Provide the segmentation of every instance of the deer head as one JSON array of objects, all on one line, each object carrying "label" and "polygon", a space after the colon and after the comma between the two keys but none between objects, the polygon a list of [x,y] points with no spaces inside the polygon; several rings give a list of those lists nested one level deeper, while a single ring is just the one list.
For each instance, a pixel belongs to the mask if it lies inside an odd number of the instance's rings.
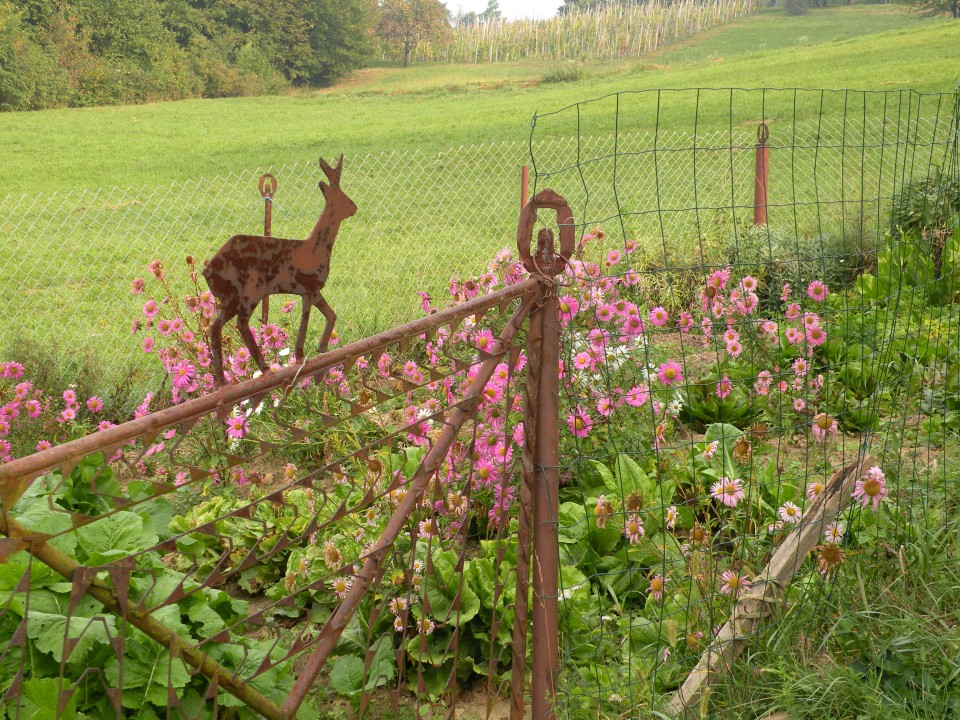
[{"label": "deer head", "polygon": [[352,216],[357,212],[357,207],[351,199],[341,190],[339,185],[344,156],[341,154],[337,163],[336,167],[331,167],[321,156],[319,164],[330,184],[320,181],[318,185],[326,201],[326,210],[342,220]]}]

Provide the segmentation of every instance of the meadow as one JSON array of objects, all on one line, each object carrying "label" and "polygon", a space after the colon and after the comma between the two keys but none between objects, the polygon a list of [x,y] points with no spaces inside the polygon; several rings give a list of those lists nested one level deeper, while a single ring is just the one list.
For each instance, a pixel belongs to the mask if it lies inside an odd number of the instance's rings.
[{"label": "meadow", "polygon": [[[540,80],[559,66],[552,63],[506,63],[490,65],[418,65],[411,68],[369,68],[328,90],[280,96],[6,114],[0,115],[0,148],[5,176],[18,179],[7,191],[16,195],[111,187],[161,186],[256,168],[300,162],[318,155],[378,153],[402,150],[438,151],[481,143],[526,141],[533,114],[555,110],[572,102],[627,89],[706,87],[790,87],[876,89],[909,88],[924,91],[948,91],[956,84],[960,28],[948,21],[918,20],[895,6],[863,6],[822,9],[797,18],[771,9],[639,60],[583,65],[583,80],[546,84]],[[703,107],[701,121],[704,129],[726,127],[726,106]],[[568,138],[577,129],[571,121],[547,128],[544,138]],[[671,113],[667,103],[660,118],[662,128],[686,124],[687,117]],[[636,118],[638,129],[652,129],[653,117]]]}]

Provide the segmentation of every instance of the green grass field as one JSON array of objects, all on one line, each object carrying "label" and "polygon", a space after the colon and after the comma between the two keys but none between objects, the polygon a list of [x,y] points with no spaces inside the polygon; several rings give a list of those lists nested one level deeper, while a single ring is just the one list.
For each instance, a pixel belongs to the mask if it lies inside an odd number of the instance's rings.
[{"label": "green grass field", "polygon": [[[534,112],[541,172],[578,164],[575,137],[608,138],[616,131],[639,151],[619,163],[620,204],[635,214],[621,226],[610,192],[610,163],[594,162],[584,177],[603,191],[584,198],[576,171],[555,171],[549,181],[569,195],[579,220],[605,224],[634,239],[653,239],[649,265],[693,263],[694,237],[715,247],[750,216],[753,133],[764,116],[781,144],[791,142],[785,128],[807,124],[807,135],[796,143],[822,145],[816,119],[827,118],[830,138],[842,138],[845,114],[855,125],[864,95],[775,92],[650,93],[653,88],[792,87],[951,90],[960,58],[960,23],[918,19],[896,6],[865,5],[819,10],[797,18],[771,9],[632,62],[587,64],[583,81],[560,83],[539,82],[558,66],[543,63],[366,68],[333,89],[284,96],[186,102],[0,115],[0,145],[9,196],[0,209],[0,224],[10,240],[0,243],[0,353],[34,342],[69,364],[89,354],[86,364],[101,368],[107,383],[140,347],[128,328],[143,299],[130,295],[129,284],[153,257],[162,258],[178,288],[184,287],[183,257],[207,258],[231,234],[262,229],[262,204],[255,189],[259,168],[275,168],[281,182],[273,221],[276,236],[303,237],[320,211],[316,155],[347,154],[344,184],[361,211],[342,228],[327,297],[340,314],[339,328],[353,338],[413,318],[419,306],[414,289],[441,296],[451,275],[479,272],[495,250],[514,245],[519,166],[530,159],[526,145]],[[861,157],[835,146],[793,154],[790,174],[782,153],[773,160],[771,202],[829,209],[830,232],[841,237],[883,224],[879,204],[851,206],[853,198],[890,194],[895,156],[870,149]],[[662,143],[675,131],[683,151],[662,153],[658,166],[650,162],[651,131],[657,127]],[[805,231],[825,221],[819,215],[798,219],[786,213],[777,220]],[[694,131],[718,152],[689,151],[686,139]],[[575,102],[629,90],[646,90],[556,112]],[[661,220],[661,198],[679,209]],[[725,149],[737,143],[748,149],[731,157]],[[590,150],[600,157],[611,148],[601,142]],[[886,96],[871,96],[871,114]],[[715,208],[695,217],[688,209]],[[866,189],[862,164],[871,168]]]},{"label": "green grass field", "polygon": [[[950,90],[960,77],[960,24],[933,20],[921,21],[893,6],[864,6],[822,9],[794,18],[772,9],[634,62],[602,63],[585,67],[586,80],[542,85],[538,80],[555,66],[539,63],[366,69],[330,90],[275,97],[190,101],[137,106],[0,114],[0,148],[6,178],[18,178],[6,190],[16,194],[118,186],[163,185],[255,167],[305,160],[321,152],[354,154],[409,149],[436,151],[465,144],[526,140],[532,114],[552,111],[572,102],[627,89],[702,87],[809,87],[824,88]],[[726,120],[725,107],[704,108],[703,126],[722,124]],[[568,121],[543,130],[553,137],[568,137],[576,128]],[[665,110],[660,120],[667,125],[682,121]],[[649,117],[639,122],[649,128]]]}]

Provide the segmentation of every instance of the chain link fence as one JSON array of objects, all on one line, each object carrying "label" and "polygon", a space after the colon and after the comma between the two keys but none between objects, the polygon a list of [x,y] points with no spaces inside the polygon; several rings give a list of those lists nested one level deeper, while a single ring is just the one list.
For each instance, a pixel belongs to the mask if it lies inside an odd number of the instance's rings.
[{"label": "chain link fence", "polygon": [[[555,140],[467,146],[441,153],[397,152],[345,158],[343,187],[360,208],[356,216],[344,223],[335,247],[327,298],[338,314],[338,332],[347,337],[360,337],[411,319],[421,313],[417,290],[442,298],[451,277],[481,273],[496,250],[513,246],[520,195],[520,168],[534,153],[537,182],[544,187],[561,175],[577,221],[597,223],[641,245],[639,257],[663,266],[689,264],[692,251],[706,261],[704,244],[719,248],[731,241],[730,226],[748,228],[752,220],[756,121],[710,132],[629,132]],[[233,233],[262,233],[264,204],[257,187],[260,174],[271,171],[279,181],[273,208],[273,235],[304,238],[324,206],[317,184],[322,175],[313,158],[291,165],[261,168],[159,187],[123,188],[6,197],[0,208],[0,267],[0,352],[13,356],[32,345],[49,357],[82,360],[117,377],[154,367],[130,329],[143,301],[131,293],[130,284],[154,258],[162,261],[174,289],[186,292],[190,286],[185,258],[191,254],[202,263]],[[896,183],[910,181],[909,166],[917,156],[943,154],[950,124],[940,114],[915,121],[865,113],[791,124],[770,121],[769,226],[791,227],[791,236],[868,237],[885,222]]]}]

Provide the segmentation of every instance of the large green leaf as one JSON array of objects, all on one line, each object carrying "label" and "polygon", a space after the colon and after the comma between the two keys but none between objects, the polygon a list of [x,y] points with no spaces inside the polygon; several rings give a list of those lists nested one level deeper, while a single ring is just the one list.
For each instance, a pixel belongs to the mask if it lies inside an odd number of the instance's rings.
[{"label": "large green leaf", "polygon": [[143,519],[134,512],[120,511],[77,529],[80,548],[87,553],[86,563],[91,566],[102,565],[155,545],[159,539],[153,531],[145,528]]},{"label": "large green leaf", "polygon": [[56,661],[60,662],[63,658],[64,641],[68,639],[78,641],[66,661],[72,665],[82,665],[93,648],[99,644],[109,644],[111,634],[116,636],[116,619],[112,616],[79,617],[75,616],[69,617],[59,614],[35,612],[32,607],[27,618],[27,634],[34,642],[34,647],[39,651],[51,654]]},{"label": "large green leaf", "polygon": [[[423,581],[424,592],[429,603],[431,616],[446,624],[460,626],[472,620],[480,610],[480,599],[467,582],[467,575],[453,575],[447,580],[441,575],[432,572],[426,576]],[[454,605],[458,592],[460,596],[459,609],[455,610]]]},{"label": "large green leaf", "polygon": [[34,678],[25,681],[21,687],[21,692],[16,699],[17,705],[11,717],[15,717],[19,720],[73,720],[77,717],[76,708],[77,694],[75,693],[65,707],[58,712],[58,702],[61,689],[60,682],[57,678]]},{"label": "large green leaf", "polygon": [[360,692],[363,688],[364,668],[364,663],[361,658],[354,656],[345,656],[337,659],[330,672],[330,685],[339,695],[350,696]]},{"label": "large green leaf", "polygon": [[586,511],[580,503],[566,502],[560,505],[558,516],[559,518],[558,539],[559,543],[575,543],[584,538],[590,532],[586,519]]},{"label": "large green leaf", "polygon": [[[124,707],[138,707],[145,701],[161,707],[166,707],[168,686],[177,689],[183,688],[192,680],[183,661],[178,658],[173,660],[165,648],[138,633],[139,637],[126,640],[122,682]],[[107,661],[104,670],[105,677],[112,687],[120,687],[120,666],[116,656]],[[127,693],[135,689],[137,693]]]}]

